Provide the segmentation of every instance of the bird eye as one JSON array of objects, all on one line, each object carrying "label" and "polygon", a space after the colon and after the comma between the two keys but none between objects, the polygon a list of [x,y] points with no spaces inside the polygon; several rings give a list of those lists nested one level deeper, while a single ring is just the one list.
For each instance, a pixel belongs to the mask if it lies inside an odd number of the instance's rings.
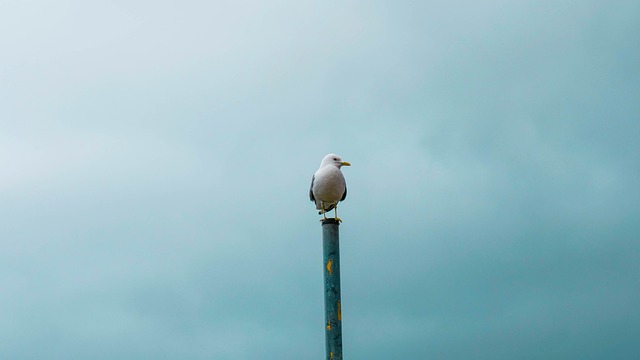
[{"label": "bird eye", "polygon": [[335,161],[339,160],[337,158],[333,158],[334,162]]}]

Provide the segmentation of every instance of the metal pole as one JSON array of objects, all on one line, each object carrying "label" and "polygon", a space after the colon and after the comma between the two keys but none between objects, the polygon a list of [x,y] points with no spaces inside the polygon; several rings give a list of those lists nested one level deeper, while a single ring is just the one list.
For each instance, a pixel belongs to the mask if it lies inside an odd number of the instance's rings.
[{"label": "metal pole", "polygon": [[342,360],[342,327],[340,277],[339,240],[339,222],[332,218],[322,221],[324,273],[324,288],[325,322],[326,360]]}]

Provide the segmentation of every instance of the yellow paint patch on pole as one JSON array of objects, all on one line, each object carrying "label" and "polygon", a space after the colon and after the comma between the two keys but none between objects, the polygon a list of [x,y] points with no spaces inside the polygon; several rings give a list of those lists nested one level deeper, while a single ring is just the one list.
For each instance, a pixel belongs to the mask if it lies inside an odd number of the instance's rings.
[{"label": "yellow paint patch on pole", "polygon": [[332,259],[329,259],[326,266],[327,270],[330,275],[332,274],[332,265],[333,263]]},{"label": "yellow paint patch on pole", "polygon": [[327,331],[330,331],[331,329],[331,327],[330,322],[327,322],[327,326],[326,327]]},{"label": "yellow paint patch on pole", "polygon": [[337,305],[337,317],[340,322],[341,320],[341,304],[338,300]]}]

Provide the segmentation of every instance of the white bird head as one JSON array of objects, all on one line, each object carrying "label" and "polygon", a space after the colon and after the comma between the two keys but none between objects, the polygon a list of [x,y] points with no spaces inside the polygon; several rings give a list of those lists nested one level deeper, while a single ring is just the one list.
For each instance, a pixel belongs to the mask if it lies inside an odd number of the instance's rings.
[{"label": "white bird head", "polygon": [[327,165],[332,165],[337,167],[340,168],[343,166],[350,166],[352,165],[348,162],[344,161],[343,160],[340,156],[333,154],[328,154],[322,159],[320,167],[323,167]]}]

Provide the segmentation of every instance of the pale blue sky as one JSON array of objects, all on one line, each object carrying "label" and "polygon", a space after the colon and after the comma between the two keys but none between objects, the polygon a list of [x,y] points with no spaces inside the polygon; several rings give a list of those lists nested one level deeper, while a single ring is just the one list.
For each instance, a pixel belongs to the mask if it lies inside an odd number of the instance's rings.
[{"label": "pale blue sky", "polygon": [[346,1],[112,1],[0,2],[0,344],[1,359],[318,359],[324,356],[321,231],[316,210],[307,195],[311,176],[326,153],[335,152],[354,165],[344,170],[350,193],[341,210],[344,353],[347,359],[640,359],[640,224],[640,66],[640,4],[636,1]]}]

